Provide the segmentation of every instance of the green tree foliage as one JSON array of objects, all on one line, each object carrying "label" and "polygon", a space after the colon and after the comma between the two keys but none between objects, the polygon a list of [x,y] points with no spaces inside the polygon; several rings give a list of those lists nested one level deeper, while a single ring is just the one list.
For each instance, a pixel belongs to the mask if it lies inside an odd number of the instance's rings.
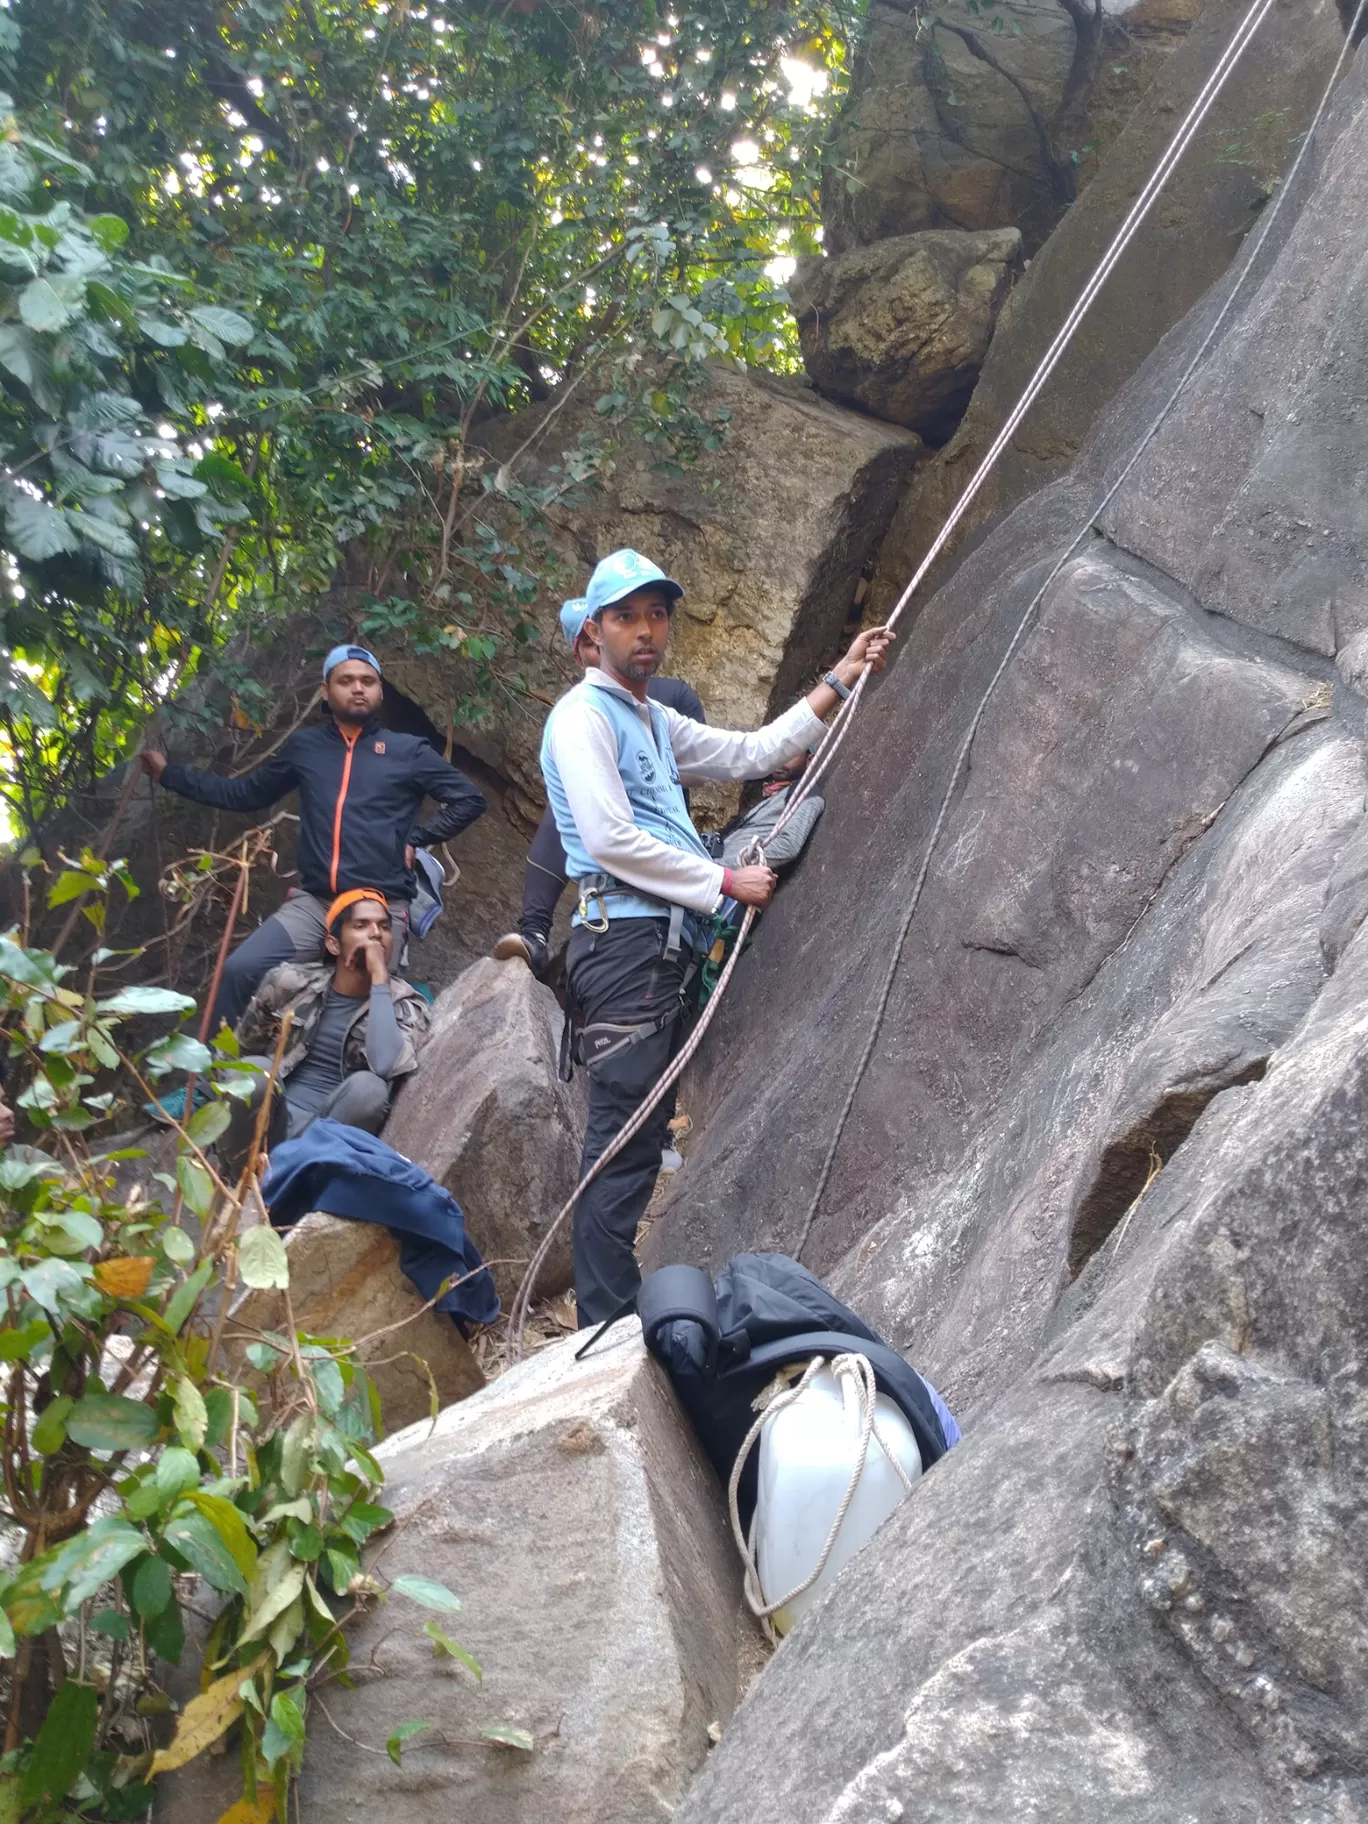
[{"label": "green tree foliage", "polygon": [[75,782],[108,765],[118,752],[110,726],[148,712],[183,658],[207,632],[203,561],[221,548],[226,524],[245,516],[224,457],[188,451],[208,395],[228,374],[227,347],[251,341],[252,326],[158,263],[128,255],[129,224],[120,213],[86,213],[67,197],[53,201],[53,186],[80,193],[90,185],[90,171],[54,144],[26,132],[0,94],[0,462],[6,588],[0,596],[5,662],[0,665],[0,721],[7,733],[10,764],[0,783],[19,822],[31,829]]},{"label": "green tree foliage", "polygon": [[[379,1399],[350,1342],[292,1333],[225,1338],[226,1302],[236,1285],[288,1288],[288,1253],[270,1227],[241,1227],[242,1187],[221,1180],[207,1149],[226,1124],[230,1099],[249,1091],[258,1074],[226,1045],[213,1052],[179,1028],[134,1045],[129,1023],[182,1019],[194,1003],[163,988],[103,984],[104,951],[80,975],[16,933],[0,939],[0,1005],[20,1106],[45,1146],[10,1146],[0,1158],[0,1515],[16,1548],[0,1575],[0,1684],[6,1708],[0,1816],[30,1824],[143,1817],[156,1781],[235,1732],[246,1794],[232,1818],[287,1818],[287,1790],[301,1763],[312,1691],[346,1671],[346,1622],[364,1605],[393,1598],[448,1618],[461,1604],[443,1585],[425,1577],[385,1578],[365,1549],[392,1517],[377,1500],[385,1477],[370,1448],[380,1431]],[[195,1071],[210,1097],[180,1129],[170,1171],[141,1174],[157,1196],[132,1200],[119,1182],[140,1154],[103,1150],[92,1135],[119,1112],[119,1085],[151,1085],[175,1068]],[[53,882],[50,906],[86,896],[98,929],[108,893],[132,889],[125,868],[86,854]],[[173,1719],[164,1680],[194,1637],[201,1692]],[[434,1648],[481,1674],[469,1652],[429,1621]],[[533,1745],[514,1730],[485,1731],[502,1748]]]},{"label": "green tree foliage", "polygon": [[[479,425],[493,413],[593,388],[605,438],[647,427],[670,464],[726,433],[691,401],[688,368],[715,353],[783,368],[795,359],[792,331],[773,259],[813,248],[819,142],[859,0],[700,0],[666,10],[640,0],[469,0],[460,6],[365,0],[12,0],[14,82],[25,130],[61,149],[67,162],[44,170],[46,196],[126,223],[129,272],[181,275],[187,288],[178,317],[168,279],[155,317],[173,337],[143,359],[181,386],[160,408],[209,467],[185,472],[240,518],[226,530],[220,514],[203,550],[163,567],[160,530],[143,570],[215,624],[197,628],[184,611],[167,623],[176,662],[238,620],[323,601],[360,632],[456,648],[487,677],[530,636],[535,557],[481,512],[492,492],[534,526],[549,497],[521,491],[515,464],[490,464],[480,453]],[[565,464],[564,489],[591,482],[598,454],[588,447]],[[101,761],[131,726],[106,715]],[[70,685],[39,684],[50,701]]]}]

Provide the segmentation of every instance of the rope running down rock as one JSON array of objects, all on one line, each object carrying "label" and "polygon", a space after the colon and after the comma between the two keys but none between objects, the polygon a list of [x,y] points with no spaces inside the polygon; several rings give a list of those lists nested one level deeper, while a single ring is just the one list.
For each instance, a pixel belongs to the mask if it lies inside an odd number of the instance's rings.
[{"label": "rope running down rock", "polygon": [[[1046,594],[1117,494],[1174,408],[1221,331],[1247,281],[1288,194],[1292,190],[1349,55],[1355,30],[1368,7],[1368,0],[1360,0],[1356,15],[1300,148],[1277,195],[1259,225],[1245,259],[1219,311],[1170,394],[1141,437],[1131,456],[1071,539],[1026,608],[977,707],[957,753],[933,829],[890,956],[868,1036],[836,1124],[794,1252],[801,1259],[824,1194],[848,1117],[875,1049],[906,940],[969,753],[987,709]],[[933,546],[912,584],[900,600],[895,614],[902,611],[916,582],[924,574],[937,547]]]},{"label": "rope running down rock", "polygon": [[[1009,439],[1050,376],[1103,283],[1127,247],[1274,1],[1254,0],[1251,5],[1017,403],[896,604],[887,624],[896,624],[1007,445]],[[638,1109],[585,1173],[548,1228],[525,1273],[510,1310],[510,1360],[521,1360],[526,1322],[538,1276],[563,1224],[569,1219],[580,1196],[645,1123],[694,1056],[724,996],[757,913],[748,906],[730,957],[694,1031]],[[869,1038],[836,1127],[794,1254],[801,1255],[825,1189],[842,1132],[877,1039],[899,959],[967,752],[989,702],[1028,625],[1039,595],[1026,612],[976,712],[959,753],[890,962]],[[770,836],[771,842],[819,783],[849,732],[871,673],[866,667],[831,723]],[[1343,52],[1287,181],[1289,185],[1321,117],[1344,60]],[[1195,360],[1139,448],[1144,449],[1196,366]],[[1046,587],[1093,523],[1099,506],[1049,578]],[[1255,254],[1288,188],[1285,184],[1261,231]],[[1139,456],[1139,449],[1116,484],[1117,488]]]}]

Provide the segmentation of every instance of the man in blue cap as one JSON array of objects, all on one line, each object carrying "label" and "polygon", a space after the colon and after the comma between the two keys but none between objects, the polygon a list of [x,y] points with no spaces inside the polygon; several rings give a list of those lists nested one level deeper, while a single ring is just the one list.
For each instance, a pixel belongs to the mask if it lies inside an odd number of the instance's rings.
[{"label": "man in blue cap", "polygon": [[[710,779],[764,778],[822,736],[824,718],[848,695],[866,663],[881,671],[893,636],[885,627],[863,631],[808,698],[752,734],[711,729],[648,700],[648,685],[661,663],[681,586],[640,553],[623,549],[601,560],[590,580],[584,626],[599,647],[599,664],[556,704],[547,721],[540,756],[548,797],[580,897],[568,952],[567,987],[582,1020],[577,1052],[590,1077],[590,1101],[581,1168],[587,1171],[639,1106],[681,1041],[686,988],[705,920],[729,899],[761,908],[769,903],[777,878],[768,865],[725,867],[711,857],[689,818],[679,774]],[[575,1287],[580,1326],[605,1321],[629,1303],[640,1282],[632,1247],[655,1180],[671,1106],[668,1097],[579,1199],[574,1226]]]},{"label": "man in blue cap", "polygon": [[[556,908],[568,880],[566,855],[549,803],[529,848],[519,929],[498,939],[492,953],[497,960],[523,959],[538,979],[544,979],[550,963],[550,935]],[[559,617],[561,629],[582,670],[599,665],[598,646],[584,626],[589,615],[588,599],[583,597],[564,602]],[[683,679],[652,677],[647,684],[648,697],[700,723],[707,723],[703,706],[695,690]]]},{"label": "man in blue cap", "polygon": [[[223,811],[249,813],[266,809],[291,791],[299,792],[298,890],[229,957],[212,1013],[211,1031],[236,1024],[264,974],[279,963],[324,956],[327,906],[339,895],[360,888],[377,889],[390,905],[394,957],[397,962],[408,931],[408,906],[415,895],[414,850],[452,839],[485,811],[484,796],[424,738],[384,728],[379,719],[383,690],[380,662],[363,647],[346,644],[334,647],[323,660],[322,700],[329,714],[323,722],[294,731],[266,761],[240,778],[224,778],[172,763],[163,752],[143,750],[142,769],[176,794]],[[418,814],[426,796],[441,806],[435,817],[420,823]]]}]

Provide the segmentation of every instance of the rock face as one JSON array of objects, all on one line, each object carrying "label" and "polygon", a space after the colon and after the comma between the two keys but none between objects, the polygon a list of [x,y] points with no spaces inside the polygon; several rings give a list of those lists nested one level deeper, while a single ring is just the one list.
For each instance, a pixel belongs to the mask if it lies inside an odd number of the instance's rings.
[{"label": "rock face", "polygon": [[[1249,290],[1102,527],[1050,587],[978,729],[805,1258],[924,1367],[965,1421],[966,1435],[779,1649],[678,1814],[682,1824],[849,1824],[899,1817],[982,1824],[1010,1815],[1081,1824],[1318,1824],[1368,1817],[1368,1701],[1362,1668],[1368,1540],[1361,1518],[1368,1350],[1361,1214],[1368,1178],[1368,950],[1362,630],[1368,622],[1368,408],[1358,381],[1368,356],[1368,65],[1347,76]],[[695,1122],[689,1166],[650,1241],[653,1258],[719,1263],[742,1246],[793,1246],[960,742],[1026,608],[1186,365],[1216,306],[1209,298],[1165,341],[1098,425],[1073,471],[1011,513],[921,612],[837,767],[819,832],[766,918],[685,1099]]]},{"label": "rock face", "polygon": [[[464,738],[537,814],[544,799],[537,755],[546,708],[578,675],[555,622],[562,596],[582,593],[589,567],[614,547],[630,545],[647,553],[684,584],[687,594],[676,617],[666,669],[691,681],[715,725],[750,729],[790,703],[814,670],[834,656],[863,567],[883,534],[921,444],[915,436],[823,401],[801,383],[709,365],[690,403],[704,416],[726,415],[727,442],[684,475],[658,474],[659,450],[632,440],[614,452],[601,486],[551,508],[537,547],[538,569],[549,579],[533,610],[542,641],[526,655],[529,683],[541,696],[522,697]],[[505,462],[520,450],[519,479],[528,487],[552,486],[583,437],[602,438],[605,426],[590,396],[556,409],[538,408],[488,427],[489,462]],[[456,660],[424,659],[390,664],[389,676],[441,723],[439,706],[459,700],[471,683]],[[696,813],[733,804],[736,795],[705,787],[696,801]],[[484,509],[511,536],[520,536],[510,513],[506,523],[495,506]]]},{"label": "rock face", "polygon": [[[487,1261],[517,1263],[490,1268],[506,1302],[521,1280],[523,1267],[576,1182],[586,1114],[583,1072],[564,1085],[556,1075],[563,1015],[554,997],[521,962],[484,959],[461,974],[439,997],[419,1070],[404,1086],[385,1131],[386,1141],[438,1179],[463,1206],[470,1233]],[[565,1289],[572,1279],[568,1225],[564,1241],[550,1256],[537,1283],[546,1295]]]},{"label": "rock face", "polygon": [[[957,542],[1059,474],[1073,461],[1097,417],[1165,335],[1227,269],[1300,144],[1343,41],[1332,0],[1307,0],[1270,11],[1159,201],[1118,265],[964,521]],[[954,436],[913,478],[882,548],[870,596],[871,611],[882,614],[898,596],[1009,413],[1246,9],[1238,0],[1207,0],[1188,37],[1159,71],[1145,100],[1104,155],[1093,179],[1008,296],[969,408]]]},{"label": "rock face", "polygon": [[[339,1728],[372,1747],[411,1717],[435,1726],[405,1749],[402,1771],[321,1725],[311,1734],[302,1783],[304,1815],[346,1824],[382,1817],[396,1824],[469,1817],[495,1824],[639,1824],[668,1818],[707,1752],[709,1724],[726,1722],[735,1703],[741,1593],[720,1492],[634,1325],[622,1325],[583,1363],[574,1363],[575,1338],[545,1350],[439,1420],[388,1441],[381,1452],[396,1526],[379,1562],[386,1579],[408,1571],[440,1579],[460,1595],[465,1608],[442,1623],[483,1665],[481,1685],[451,1659],[435,1659],[419,1610],[397,1596],[362,1620],[352,1639],[352,1667],[376,1666],[352,1691],[329,1689],[327,1704]],[[499,1723],[526,1729],[537,1743],[531,1755],[479,1745],[479,1730]]]},{"label": "rock face", "polygon": [[[380,1397],[386,1432],[394,1433],[431,1414],[433,1398],[441,1408],[463,1400],[484,1386],[484,1376],[467,1343],[448,1317],[427,1311],[415,1318],[424,1301],[400,1270],[398,1241],[384,1228],[315,1212],[303,1218],[285,1237],[291,1276],[290,1299],[297,1329],[312,1335],[365,1339],[384,1329],[390,1334],[360,1344],[358,1358],[368,1366]],[[288,1328],[282,1294],[273,1290],[249,1290],[240,1295],[230,1310],[229,1328],[279,1331]]]},{"label": "rock face", "polygon": [[1010,228],[974,234],[948,230],[896,237],[840,256],[802,260],[789,287],[808,373],[823,394],[911,428],[935,442],[957,423],[976,380],[1020,254],[1021,234]]},{"label": "rock face", "polygon": [[1040,245],[1095,168],[1098,157],[1197,13],[1199,0],[1142,0],[1130,7],[1068,7],[1054,2],[1012,10],[1009,30],[993,30],[994,16],[958,0],[928,13],[901,0],[875,0],[847,99],[834,129],[823,181],[822,212],[828,250],[835,253],[928,228],[983,229],[1019,225],[1030,252]]}]

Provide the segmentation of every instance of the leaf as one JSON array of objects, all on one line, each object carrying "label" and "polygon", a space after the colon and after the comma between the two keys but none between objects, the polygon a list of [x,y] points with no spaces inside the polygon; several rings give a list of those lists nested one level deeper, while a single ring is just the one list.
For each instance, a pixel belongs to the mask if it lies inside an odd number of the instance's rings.
[{"label": "leaf", "polygon": [[198,1147],[205,1148],[217,1140],[227,1127],[231,1117],[230,1109],[224,1101],[211,1101],[197,1109],[186,1124],[186,1134]]},{"label": "leaf", "polygon": [[433,1642],[434,1654],[438,1656],[445,1654],[465,1665],[480,1682],[483,1677],[482,1668],[469,1651],[449,1637],[433,1619],[424,1624],[423,1633]]},{"label": "leaf", "polygon": [[138,1256],[113,1259],[96,1263],[94,1270],[95,1280],[102,1290],[112,1297],[127,1300],[140,1299],[147,1290],[156,1261],[155,1257]]},{"label": "leaf", "polygon": [[32,387],[41,371],[41,358],[27,331],[13,324],[0,326],[0,365],[24,386]]},{"label": "leaf", "polygon": [[25,1269],[21,1277],[24,1288],[36,1302],[52,1313],[59,1314],[62,1302],[70,1302],[77,1297],[86,1284],[85,1275],[67,1261],[56,1259],[49,1259],[32,1268]]},{"label": "leaf", "polygon": [[68,514],[68,523],[85,543],[92,544],[116,558],[137,559],[139,552],[135,539],[123,528],[90,511],[73,511]]},{"label": "leaf", "polygon": [[253,325],[244,317],[233,311],[219,306],[204,305],[193,307],[189,313],[190,317],[217,338],[231,346],[242,346],[251,341],[255,333]]},{"label": "leaf", "polygon": [[258,1573],[258,1552],[241,1513],[231,1502],[222,1496],[204,1492],[194,1492],[189,1498],[215,1529],[242,1575],[250,1581]]},{"label": "leaf", "polygon": [[244,1796],[238,1800],[219,1817],[216,1824],[272,1824],[276,1816],[275,1789],[261,1783],[256,1800],[251,1800]]},{"label": "leaf", "polygon": [[192,1451],[198,1451],[203,1445],[208,1423],[208,1416],[203,1397],[193,1381],[186,1375],[180,1375],[173,1383],[173,1413],[176,1427],[185,1446]]},{"label": "leaf", "polygon": [[131,1637],[132,1627],[128,1617],[119,1611],[110,1609],[94,1614],[91,1618],[89,1624],[92,1630],[112,1640],[125,1641]]},{"label": "leaf", "polygon": [[52,1699],[34,1745],[32,1756],[23,1774],[21,1793],[24,1806],[37,1808],[55,1805],[64,1797],[82,1771],[94,1745],[100,1703],[95,1689],[69,1679]]},{"label": "leaf", "polygon": [[176,1179],[184,1200],[194,1214],[206,1220],[212,1207],[215,1191],[214,1182],[207,1169],[195,1160],[182,1154],[176,1161]]},{"label": "leaf", "polygon": [[213,1056],[208,1047],[187,1033],[179,1032],[170,1035],[147,1052],[145,1062],[158,1074],[170,1069],[179,1069],[195,1073],[208,1070],[213,1062]]},{"label": "leaf", "polygon": [[18,1360],[31,1354],[36,1347],[51,1337],[51,1329],[45,1318],[39,1318],[20,1329],[9,1328],[0,1329],[0,1363]]},{"label": "leaf", "polygon": [[31,1441],[35,1451],[44,1456],[53,1455],[67,1439],[67,1419],[75,1404],[74,1397],[64,1395],[50,1401],[43,1409],[33,1428]]},{"label": "leaf", "polygon": [[109,213],[86,217],[85,225],[105,253],[111,253],[126,242],[130,232],[128,224],[119,216]]},{"label": "leaf", "polygon": [[173,1587],[170,1569],[162,1558],[148,1556],[138,1567],[133,1580],[132,1607],[142,1619],[151,1619],[161,1614],[173,1598]]},{"label": "leaf", "polygon": [[220,1738],[242,1713],[244,1705],[239,1689],[244,1679],[261,1666],[265,1657],[261,1655],[247,1668],[239,1668],[214,1681],[206,1690],[190,1700],[182,1712],[171,1744],[154,1755],[150,1771],[152,1777],[175,1770],[187,1764]]},{"label": "leaf", "polygon": [[201,1512],[174,1515],[165,1528],[163,1535],[167,1543],[216,1589],[225,1594],[248,1595],[248,1585],[218,1531]]},{"label": "leaf", "polygon": [[[77,869],[69,869],[60,874],[49,890],[47,900],[49,911],[87,892],[98,889],[102,883],[98,877]],[[67,1023],[74,1029],[79,1029],[79,1021]]]},{"label": "leaf", "polygon": [[238,1245],[239,1276],[245,1285],[256,1289],[289,1288],[289,1258],[282,1240],[273,1228],[263,1224],[249,1230],[240,1239]]},{"label": "leaf", "polygon": [[166,1501],[172,1501],[188,1488],[198,1487],[200,1479],[200,1468],[195,1455],[189,1450],[179,1446],[170,1446],[162,1455],[156,1466],[155,1485],[159,1493]]},{"label": "leaf", "polygon": [[29,281],[19,293],[18,304],[20,318],[27,327],[37,332],[51,332],[63,328],[75,313],[74,304],[65,300],[48,278],[38,277]]},{"label": "leaf", "polygon": [[294,1746],[304,1742],[306,1735],[305,1720],[295,1702],[287,1693],[276,1693],[271,1703],[269,1723],[262,1739],[262,1753],[270,1767]]},{"label": "leaf", "polygon": [[303,1591],[305,1572],[303,1565],[291,1564],[280,1579],[264,1596],[258,1608],[253,1611],[239,1639],[239,1645],[260,1637],[270,1628],[271,1624],[300,1598]]},{"label": "leaf", "polygon": [[324,1558],[333,1590],[339,1597],[346,1594],[353,1579],[359,1575],[360,1568],[357,1560],[338,1549],[330,1547],[325,1550]]},{"label": "leaf", "polygon": [[415,1736],[433,1726],[429,1721],[409,1721],[400,1725],[386,1740],[386,1752],[397,1767],[401,1765],[401,1753],[403,1745]]},{"label": "leaf", "polygon": [[5,520],[8,537],[19,555],[35,562],[43,562],[58,555],[79,550],[79,541],[69,525],[65,514],[45,501],[14,490],[10,494],[6,505]]},{"label": "leaf", "polygon": [[141,1532],[120,1518],[105,1516],[67,1543],[31,1562],[40,1586],[49,1596],[65,1590],[65,1601],[69,1607],[77,1606],[118,1573],[126,1564],[146,1551],[146,1541]]},{"label": "leaf", "polygon": [[192,998],[164,988],[146,985],[132,984],[122,988],[113,996],[96,1004],[96,1010],[101,1013],[125,1015],[169,1013],[180,1013],[193,1010],[196,1004]]},{"label": "leaf", "polygon": [[159,1239],[163,1254],[168,1260],[177,1265],[184,1265],[194,1258],[195,1248],[193,1240],[183,1229],[173,1225],[163,1230]]},{"label": "leaf", "polygon": [[138,323],[144,335],[159,346],[169,348],[182,347],[188,340],[188,333],[183,327],[149,315],[143,315],[138,318]]},{"label": "leaf", "polygon": [[68,1433],[72,1440],[90,1449],[114,1451],[144,1448],[154,1441],[160,1428],[155,1411],[141,1402],[118,1395],[96,1393],[83,1396],[74,1406],[67,1422]]},{"label": "leaf", "polygon": [[394,1578],[390,1586],[390,1594],[401,1594],[424,1608],[458,1613],[462,1607],[460,1600],[442,1584],[434,1580],[420,1575],[404,1573]]},{"label": "leaf", "polygon": [[163,1314],[163,1321],[173,1334],[177,1334],[215,1272],[215,1261],[211,1258],[204,1260],[173,1294]]},{"label": "leaf", "polygon": [[481,1728],[481,1736],[495,1745],[519,1750],[525,1752],[533,1752],[535,1748],[534,1738],[528,1731],[509,1725],[492,1725]]}]

